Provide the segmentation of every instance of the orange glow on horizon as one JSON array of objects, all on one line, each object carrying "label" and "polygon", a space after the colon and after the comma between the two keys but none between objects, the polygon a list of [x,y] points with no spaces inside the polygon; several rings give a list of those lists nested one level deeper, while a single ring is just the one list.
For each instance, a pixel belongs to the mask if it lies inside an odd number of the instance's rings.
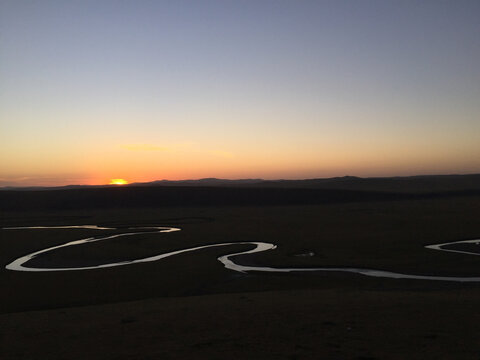
[{"label": "orange glow on horizon", "polygon": [[110,183],[108,184],[113,185],[124,185],[128,184],[128,181],[127,181],[123,179],[111,179]]}]

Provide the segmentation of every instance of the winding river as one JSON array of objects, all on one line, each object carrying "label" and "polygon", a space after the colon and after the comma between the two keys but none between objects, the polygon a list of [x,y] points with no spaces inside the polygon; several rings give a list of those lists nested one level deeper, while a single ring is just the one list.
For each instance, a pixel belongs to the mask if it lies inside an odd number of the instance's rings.
[{"label": "winding river", "polygon": [[[241,273],[256,272],[284,273],[299,272],[343,272],[359,274],[366,276],[386,278],[462,282],[480,282],[480,277],[433,276],[425,275],[406,274],[373,269],[342,267],[292,268],[281,268],[261,266],[248,266],[237,263],[233,259],[241,256],[276,249],[276,244],[264,242],[230,242],[211,244],[177,250],[148,257],[126,261],[107,263],[93,266],[52,268],[44,267],[31,267],[25,264],[30,260],[42,254],[58,249],[70,246],[77,246],[82,244],[110,240],[115,238],[132,236],[144,234],[168,233],[182,230],[179,227],[134,227],[128,228],[129,232],[100,237],[91,237],[69,242],[37,251],[19,258],[4,267],[9,270],[39,272],[89,270],[114,267],[156,261],[177,255],[209,248],[224,247],[234,245],[253,245],[254,249],[224,255],[217,258],[227,269]],[[49,229],[80,229],[103,230],[117,230],[115,228],[92,225],[79,225],[77,226],[44,226],[22,227],[7,227],[2,230]],[[448,246],[464,243],[480,244],[480,239],[475,239],[425,246],[429,249],[475,255],[480,255],[480,253],[444,248]]]}]

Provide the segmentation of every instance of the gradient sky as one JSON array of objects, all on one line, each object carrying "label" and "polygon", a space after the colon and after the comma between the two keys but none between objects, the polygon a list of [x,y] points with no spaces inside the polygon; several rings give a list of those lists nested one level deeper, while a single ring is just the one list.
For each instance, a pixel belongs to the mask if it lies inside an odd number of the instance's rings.
[{"label": "gradient sky", "polygon": [[0,185],[103,184],[114,178],[141,181],[211,177],[232,178],[308,178],[350,175],[375,176],[480,172],[480,1],[366,1],[280,1],[257,0],[181,1],[47,1],[0,0]]}]

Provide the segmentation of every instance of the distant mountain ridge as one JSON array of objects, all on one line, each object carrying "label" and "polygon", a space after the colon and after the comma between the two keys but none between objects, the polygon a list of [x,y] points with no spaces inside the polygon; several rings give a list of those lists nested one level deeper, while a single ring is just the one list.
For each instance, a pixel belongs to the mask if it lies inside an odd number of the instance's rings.
[{"label": "distant mountain ridge", "polygon": [[171,186],[214,186],[235,185],[258,184],[266,181],[262,179],[234,179],[236,180],[213,178],[201,178],[203,179],[189,180],[158,180],[150,182],[138,183],[132,183],[128,186],[154,186],[158,185]]},{"label": "distant mountain ridge", "polygon": [[[233,179],[205,178],[194,180],[158,180],[150,182],[134,183],[121,186],[124,187],[210,187],[283,188],[327,189],[368,191],[413,193],[426,192],[436,192],[470,190],[480,190],[480,174],[469,174],[467,175],[425,175],[401,177],[377,177],[365,178],[350,176],[295,180]],[[109,188],[120,187],[116,185],[68,185],[56,187],[4,187],[0,189],[4,191],[33,191],[101,188]]]},{"label": "distant mountain ridge", "polygon": [[480,174],[472,175],[426,176],[386,178],[366,178],[346,177],[323,179],[289,180],[268,180],[246,179],[241,180],[209,179],[174,181],[161,180],[155,182],[117,186],[113,185],[93,186],[68,186],[53,188],[12,189],[0,191],[0,211],[30,211],[84,209],[165,207],[229,206],[279,206],[332,204],[360,202],[397,201],[436,199],[457,197],[480,198]]}]

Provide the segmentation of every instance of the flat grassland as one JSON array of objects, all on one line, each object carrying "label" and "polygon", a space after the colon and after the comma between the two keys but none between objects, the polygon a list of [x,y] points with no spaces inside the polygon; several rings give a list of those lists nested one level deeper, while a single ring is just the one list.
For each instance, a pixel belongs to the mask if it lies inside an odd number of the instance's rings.
[{"label": "flat grassland", "polygon": [[[122,205],[94,207],[42,207],[2,209],[0,227],[74,225],[92,224],[119,228],[111,231],[77,229],[0,230],[0,359],[363,359],[479,359],[480,313],[480,283],[465,283],[377,278],[345,273],[295,273],[285,274],[251,273],[243,274],[225,269],[217,260],[218,256],[250,249],[250,244],[200,250],[154,262],[94,270],[38,273],[4,270],[5,265],[28,253],[82,238],[119,233],[132,226],[176,226],[183,231],[161,234],[144,234],[66,248],[45,256],[44,261],[50,264],[128,260],[210,243],[260,241],[275,243],[278,249],[242,257],[240,262],[261,266],[284,267],[353,267],[385,270],[411,274],[455,276],[480,276],[480,257],[425,249],[425,245],[480,237],[480,196],[476,194],[446,196],[358,199],[335,199],[327,201],[255,204],[202,204],[175,206]],[[312,252],[314,256],[295,256]]]}]

